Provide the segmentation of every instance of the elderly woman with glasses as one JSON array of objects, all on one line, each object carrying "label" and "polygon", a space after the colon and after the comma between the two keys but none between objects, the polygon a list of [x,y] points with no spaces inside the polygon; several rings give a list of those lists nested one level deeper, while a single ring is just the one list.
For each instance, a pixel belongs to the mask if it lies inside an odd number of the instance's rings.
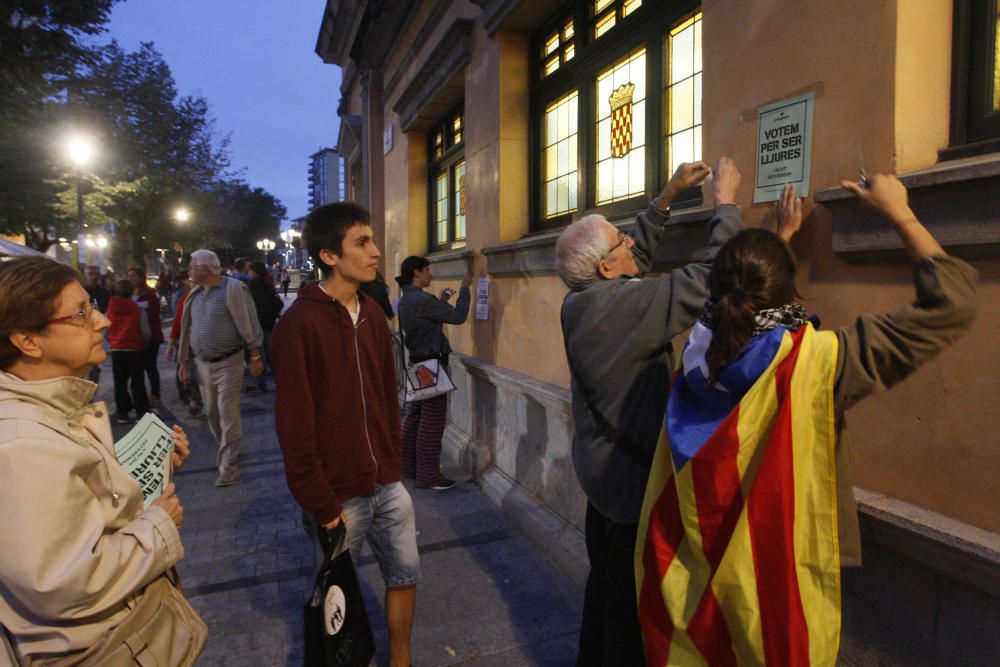
[{"label": "elderly woman with glasses", "polygon": [[[87,295],[76,270],[42,257],[16,259],[0,266],[0,536],[0,620],[8,660],[31,665],[192,664],[205,643],[206,627],[175,586],[172,568],[184,556],[178,531],[184,514],[172,484],[146,509],[140,485],[117,462],[106,405],[92,402],[97,386],[81,378],[107,357],[101,341],[109,322]],[[181,428],[174,427],[174,467],[181,465],[188,454],[188,442]]]}]

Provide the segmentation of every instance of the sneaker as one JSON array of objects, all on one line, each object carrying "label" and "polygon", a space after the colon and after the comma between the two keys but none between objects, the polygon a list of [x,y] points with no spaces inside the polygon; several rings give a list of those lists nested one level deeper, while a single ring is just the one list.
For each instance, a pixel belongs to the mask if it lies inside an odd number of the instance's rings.
[{"label": "sneaker", "polygon": [[417,488],[424,489],[428,489],[438,491],[451,489],[456,485],[454,481],[445,477],[441,477],[439,480],[429,485],[416,484]]},{"label": "sneaker", "polygon": [[239,478],[239,469],[231,469],[220,473],[215,481],[215,487],[225,487],[233,485]]},{"label": "sneaker", "polygon": [[191,400],[188,405],[188,410],[190,415],[194,417],[200,417],[202,414],[202,407],[196,400]]},{"label": "sneaker", "polygon": [[129,424],[133,421],[128,415],[124,415],[121,413],[116,412],[113,417],[113,422],[116,424]]}]

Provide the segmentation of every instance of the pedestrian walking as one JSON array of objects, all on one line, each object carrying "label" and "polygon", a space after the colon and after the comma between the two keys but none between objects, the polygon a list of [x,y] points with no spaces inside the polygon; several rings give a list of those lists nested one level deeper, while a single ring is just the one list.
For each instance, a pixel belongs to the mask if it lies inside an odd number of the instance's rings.
[{"label": "pedestrian walking", "polygon": [[286,268],[282,273],[282,277],[281,284],[282,284],[283,296],[287,297],[291,280],[290,269]]},{"label": "pedestrian walking", "polygon": [[[200,391],[197,370],[189,360],[186,365],[190,382],[182,382],[178,363],[175,375],[175,382],[179,400],[187,406],[190,415],[194,417],[202,417],[203,409],[203,402]],[[184,270],[179,273],[180,288],[175,294],[175,314],[168,339],[166,355],[168,361],[177,362],[177,350],[180,334],[180,327],[183,316],[183,309],[185,301],[193,286],[188,271]]]},{"label": "pedestrian walking", "polygon": [[570,291],[562,304],[561,323],[570,370],[574,432],[572,452],[576,473],[588,501],[585,532],[590,571],[586,585],[578,665],[642,665],[643,651],[636,600],[633,557],[643,494],[664,413],[663,396],[674,366],[671,339],[695,323],[707,297],[707,275],[720,246],[744,227],[735,200],[740,174],[731,160],[721,158],[714,172],[715,214],[710,224],[711,237],[702,260],[657,276],[646,276],[669,216],[669,206],[678,195],[701,182],[711,172],[704,162],[682,164],[646,210],[637,216],[633,236],[626,235],[600,215],[589,215],[567,227],[556,243],[557,270]]},{"label": "pedestrian walking", "polygon": [[[99,311],[103,314],[107,312],[109,301],[113,292],[102,284],[103,277],[98,266],[94,265],[88,265],[85,270],[86,283],[84,287],[91,299],[97,302]],[[88,379],[96,384],[99,383],[101,368],[99,364],[95,364],[88,375]]]},{"label": "pedestrian walking", "polygon": [[[172,483],[145,510],[142,489],[117,460],[105,403],[92,403],[97,386],[83,379],[91,367],[107,359],[102,342],[109,322],[83,288],[76,270],[43,257],[18,258],[0,265],[0,443],[0,536],[0,643],[10,643],[9,653],[0,645],[0,657],[11,655],[15,664],[78,665],[85,666],[132,664],[134,653],[138,662],[175,667],[192,665],[204,646],[208,629],[177,587],[172,571],[184,554],[179,532],[185,514]],[[186,436],[180,427],[173,427],[174,467],[181,467],[190,450]]]},{"label": "pedestrian walking", "polygon": [[400,428],[393,352],[387,322],[378,305],[358,291],[360,284],[374,279],[379,257],[368,212],[351,202],[336,202],[314,209],[305,220],[302,239],[317,266],[322,268],[324,280],[301,289],[298,298],[278,322],[274,332],[273,360],[276,384],[276,425],[290,491],[303,509],[316,546],[318,563],[322,562],[319,533],[346,522],[346,544],[356,564],[365,538],[371,545],[386,584],[385,607],[390,644],[390,664],[394,667],[410,665],[410,640],[419,570],[413,501],[400,480]]},{"label": "pedestrian walking", "polygon": [[[433,359],[439,359],[439,368],[447,372],[450,345],[443,331],[443,324],[460,325],[466,321],[471,303],[470,286],[474,277],[470,274],[464,275],[455,305],[448,303],[455,290],[443,289],[437,297],[425,291],[432,281],[430,262],[425,258],[410,255],[401,264],[401,275],[396,278],[402,292],[398,305],[399,322],[411,363]],[[443,475],[440,468],[441,443],[446,423],[447,394],[440,395],[411,403],[403,425],[402,469],[404,477],[415,478],[417,488],[439,490],[444,490],[454,487],[455,483]]]},{"label": "pedestrian walking", "polygon": [[149,382],[150,405],[154,412],[161,406],[160,377],[157,365],[157,359],[160,346],[164,343],[164,338],[160,316],[160,302],[158,294],[147,284],[145,272],[142,267],[132,267],[127,270],[127,277],[132,283],[135,289],[132,297],[139,307],[144,309],[147,313],[151,335],[148,343],[144,351],[144,370]]},{"label": "pedestrian walking", "polygon": [[[709,297],[685,347],[682,366],[669,393],[665,426],[647,488],[635,560],[640,589],[640,612],[648,664],[836,664],[840,638],[840,567],[861,565],[860,536],[845,434],[845,411],[873,393],[892,387],[948,346],[970,327],[975,313],[975,269],[946,253],[909,208],[906,189],[894,176],[874,174],[863,183],[842,182],[866,205],[888,219],[914,263],[915,303],[887,315],[864,314],[837,331],[817,331],[798,302],[795,258],[787,240],[801,224],[801,203],[788,185],[776,210],[782,236],[760,228],[742,231],[720,248],[708,279]],[[671,620],[691,619],[685,626]]]},{"label": "pedestrian walking", "polygon": [[276,322],[284,306],[282,299],[278,296],[273,284],[269,279],[266,265],[260,261],[254,261],[249,265],[250,278],[248,285],[263,332],[262,347],[261,347],[264,363],[264,372],[256,377],[255,389],[261,393],[265,393],[267,388],[265,376],[270,366],[272,333]]},{"label": "pedestrian walking", "polygon": [[110,324],[107,337],[111,353],[116,409],[114,419],[116,423],[128,423],[130,410],[135,409],[138,418],[150,410],[150,403],[145,386],[144,374],[145,360],[144,353],[150,334],[147,312],[131,300],[134,288],[130,281],[123,279],[116,284],[116,295],[110,298],[107,314]]},{"label": "pedestrian walking", "polygon": [[203,248],[192,253],[189,268],[195,286],[184,302],[178,348],[179,374],[183,383],[191,382],[191,377],[187,364],[193,358],[196,366],[201,394],[204,401],[211,431],[219,446],[217,462],[219,472],[215,486],[230,486],[239,478],[239,456],[242,438],[242,422],[240,407],[244,350],[249,351],[249,369],[252,376],[259,376],[263,371],[261,348],[263,334],[249,290],[242,281],[221,275],[221,266],[217,254]]}]

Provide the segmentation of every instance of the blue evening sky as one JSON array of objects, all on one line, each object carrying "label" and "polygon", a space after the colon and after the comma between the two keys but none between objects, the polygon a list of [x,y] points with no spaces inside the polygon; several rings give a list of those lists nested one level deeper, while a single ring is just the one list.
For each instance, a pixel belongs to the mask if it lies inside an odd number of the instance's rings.
[{"label": "blue evening sky", "polygon": [[245,169],[244,179],[253,187],[262,187],[277,197],[287,207],[289,220],[308,213],[308,156],[321,147],[334,147],[340,122],[335,112],[339,101],[340,68],[324,64],[314,51],[325,3],[321,0],[285,0],[281,2],[252,0],[126,0],[115,5],[105,40],[114,37],[126,50],[136,50],[142,41],[153,41],[171,69],[180,94],[200,94],[208,100],[220,134],[231,133],[233,167]]}]

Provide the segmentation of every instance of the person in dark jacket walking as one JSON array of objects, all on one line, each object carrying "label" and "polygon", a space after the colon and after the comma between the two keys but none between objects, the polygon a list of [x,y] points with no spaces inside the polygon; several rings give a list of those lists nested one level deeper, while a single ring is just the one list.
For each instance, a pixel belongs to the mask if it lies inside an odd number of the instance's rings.
[{"label": "person in dark jacket walking", "polygon": [[[112,291],[102,285],[102,277],[100,269],[97,265],[88,265],[85,270],[86,283],[84,287],[91,299],[97,302],[99,311],[103,314],[107,312],[109,300],[113,295]],[[99,364],[95,364],[88,375],[88,379],[95,383],[99,383],[101,367]]]},{"label": "person in dark jacket walking", "polygon": [[[474,277],[469,273],[463,278],[455,306],[448,303],[454,292],[446,287],[437,298],[424,290],[432,281],[430,262],[423,257],[409,256],[401,264],[401,275],[396,278],[402,292],[398,307],[399,320],[411,363],[436,358],[440,360],[441,367],[446,369],[451,348],[443,330],[443,324],[463,324],[467,318],[471,301],[470,286]],[[442,475],[440,468],[441,441],[446,423],[447,393],[411,403],[403,428],[403,476],[415,478],[417,488],[443,490],[454,487],[455,482]]]},{"label": "person in dark jacket walking", "polygon": [[256,389],[262,393],[267,391],[265,375],[271,363],[271,345],[272,333],[276,322],[285,304],[278,295],[273,284],[268,278],[267,266],[261,261],[254,261],[249,266],[249,274],[250,278],[248,285],[263,332],[262,352],[265,371],[256,377]]},{"label": "person in dark jacket walking", "polygon": [[145,360],[144,353],[150,334],[147,313],[132,300],[134,286],[130,281],[124,279],[117,282],[115,295],[110,298],[106,314],[111,323],[108,332],[108,341],[111,353],[116,408],[115,423],[129,423],[129,411],[135,408],[138,418],[150,410],[150,402],[145,388],[144,375]]},{"label": "person in dark jacket walking", "polygon": [[305,220],[302,238],[315,264],[323,269],[324,280],[301,289],[295,302],[279,320],[274,330],[272,356],[276,390],[276,425],[290,491],[305,512],[306,524],[317,533],[346,523],[346,543],[356,563],[365,538],[372,546],[386,585],[385,610],[390,642],[390,662],[393,667],[410,665],[410,640],[419,567],[413,506],[408,492],[400,480],[400,427],[393,351],[387,321],[376,303],[357,291],[362,283],[374,280],[380,254],[375,245],[368,212],[352,202],[336,202],[314,209]]}]

